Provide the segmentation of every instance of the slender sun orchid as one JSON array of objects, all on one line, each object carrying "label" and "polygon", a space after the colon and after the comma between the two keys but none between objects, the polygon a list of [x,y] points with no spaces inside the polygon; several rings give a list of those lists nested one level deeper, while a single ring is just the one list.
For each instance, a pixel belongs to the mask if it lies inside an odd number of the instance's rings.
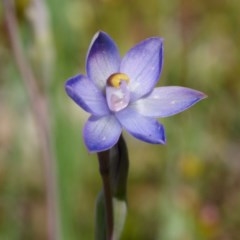
[{"label": "slender sun orchid", "polygon": [[83,135],[86,146],[90,152],[100,152],[111,148],[118,140],[123,129],[138,139],[149,143],[158,144],[162,144],[166,143],[164,128],[156,119],[170,116],[183,111],[190,107],[207,96],[203,93],[192,89],[176,86],[154,87],[158,81],[161,74],[163,63],[163,42],[162,38],[156,37],[149,38],[141,42],[128,51],[126,55],[121,59],[118,49],[116,45],[109,35],[103,32],[97,32],[93,38],[89,48],[86,60],[86,75],[79,74],[69,79],[66,83],[65,88],[68,95],[82,108],[91,114],[83,129]]}]

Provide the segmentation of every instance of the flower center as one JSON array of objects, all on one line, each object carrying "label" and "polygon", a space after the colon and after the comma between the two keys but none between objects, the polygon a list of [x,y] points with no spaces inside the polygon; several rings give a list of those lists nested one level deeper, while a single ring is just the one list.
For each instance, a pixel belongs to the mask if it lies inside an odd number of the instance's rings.
[{"label": "flower center", "polygon": [[107,80],[106,95],[107,102],[110,109],[111,110],[115,112],[119,111],[123,109],[129,104],[130,98],[130,92],[128,88],[128,84],[130,80],[128,76],[126,74],[122,73],[115,73],[110,76]]},{"label": "flower center", "polygon": [[116,74],[112,74],[107,80],[107,85],[110,86],[117,88],[119,88],[121,84],[122,81],[127,81],[125,82],[129,83],[129,78],[126,74],[122,73],[114,73]]}]

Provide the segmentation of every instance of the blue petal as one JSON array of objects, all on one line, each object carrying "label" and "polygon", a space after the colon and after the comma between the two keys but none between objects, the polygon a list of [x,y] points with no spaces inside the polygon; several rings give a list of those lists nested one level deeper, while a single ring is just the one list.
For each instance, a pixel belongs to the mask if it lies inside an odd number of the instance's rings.
[{"label": "blue petal", "polygon": [[183,111],[187,109],[207,96],[203,93],[189,88],[174,86],[168,86],[164,87],[155,88],[152,93],[145,98],[140,99],[135,102],[131,104],[130,108],[134,109],[144,116],[153,117],[167,117],[178,113]]},{"label": "blue petal", "polygon": [[123,59],[120,67],[120,71],[128,75],[130,79],[129,87],[132,94],[132,101],[136,100],[152,91],[158,80],[162,69],[163,61],[163,40],[160,38],[154,37],[156,38],[150,38],[140,43],[131,49],[130,50]]},{"label": "blue petal", "polygon": [[91,116],[86,123],[83,132],[85,144],[90,152],[100,152],[109,149],[114,145],[115,145],[119,138],[122,130],[121,126],[114,116],[112,115],[107,115],[109,116],[99,117]]},{"label": "blue petal", "polygon": [[120,61],[120,57],[117,46],[116,45],[113,41],[106,33],[102,32],[97,32],[99,33],[96,33],[90,45],[89,50],[87,55],[86,68],[88,77],[100,88],[103,89],[109,76],[114,73],[119,72]]},{"label": "blue petal", "polygon": [[81,75],[77,75],[72,78],[71,78],[66,82],[65,87],[67,94],[81,107],[86,111],[89,112],[94,115],[101,116],[108,114],[109,114],[109,110],[107,105],[106,100],[102,92],[85,76]]},{"label": "blue petal", "polygon": [[127,108],[117,113],[116,114],[116,115],[119,121],[126,130],[132,135],[138,139],[150,143],[160,144],[164,144],[165,142],[165,135],[163,126],[156,120],[152,118],[146,117],[145,117],[141,115],[135,111],[129,108]]}]

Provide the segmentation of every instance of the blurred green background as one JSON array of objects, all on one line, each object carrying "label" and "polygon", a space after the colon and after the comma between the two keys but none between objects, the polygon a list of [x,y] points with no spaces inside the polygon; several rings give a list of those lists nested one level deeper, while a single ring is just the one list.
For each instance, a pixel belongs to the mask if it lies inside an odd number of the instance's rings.
[{"label": "blurred green background", "polygon": [[[130,168],[128,188],[128,214],[122,238],[130,240],[240,240],[240,45],[240,0],[171,0],[138,0],[50,0],[46,1],[28,0],[16,0],[16,6],[19,31],[25,52],[35,73],[47,89],[49,101],[51,124],[51,134],[57,160],[62,240],[93,239],[95,198],[101,187],[101,183],[96,156],[88,153],[82,141],[81,130],[88,115],[67,97],[63,87],[66,79],[80,72],[85,72],[85,57],[90,42],[95,32],[101,29],[111,35],[118,45],[122,55],[136,43],[150,36],[160,36],[164,38],[165,53],[163,71],[159,85],[178,85],[185,86],[205,92],[209,97],[187,111],[175,116],[161,120],[166,128],[167,142],[165,146],[145,144],[123,133],[128,144],[130,159]],[[46,196],[43,168],[39,153],[39,145],[28,96],[15,62],[9,41],[3,8],[0,4],[0,239],[23,240],[46,239]]]}]

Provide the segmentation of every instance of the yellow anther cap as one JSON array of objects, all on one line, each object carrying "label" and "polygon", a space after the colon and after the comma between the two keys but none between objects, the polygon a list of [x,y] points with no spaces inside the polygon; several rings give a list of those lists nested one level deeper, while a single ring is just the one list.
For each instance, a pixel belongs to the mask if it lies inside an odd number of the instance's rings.
[{"label": "yellow anther cap", "polygon": [[107,80],[107,85],[112,87],[119,88],[122,81],[126,81],[128,84],[130,80],[129,78],[126,74],[122,73],[114,73],[116,74],[112,74]]}]

